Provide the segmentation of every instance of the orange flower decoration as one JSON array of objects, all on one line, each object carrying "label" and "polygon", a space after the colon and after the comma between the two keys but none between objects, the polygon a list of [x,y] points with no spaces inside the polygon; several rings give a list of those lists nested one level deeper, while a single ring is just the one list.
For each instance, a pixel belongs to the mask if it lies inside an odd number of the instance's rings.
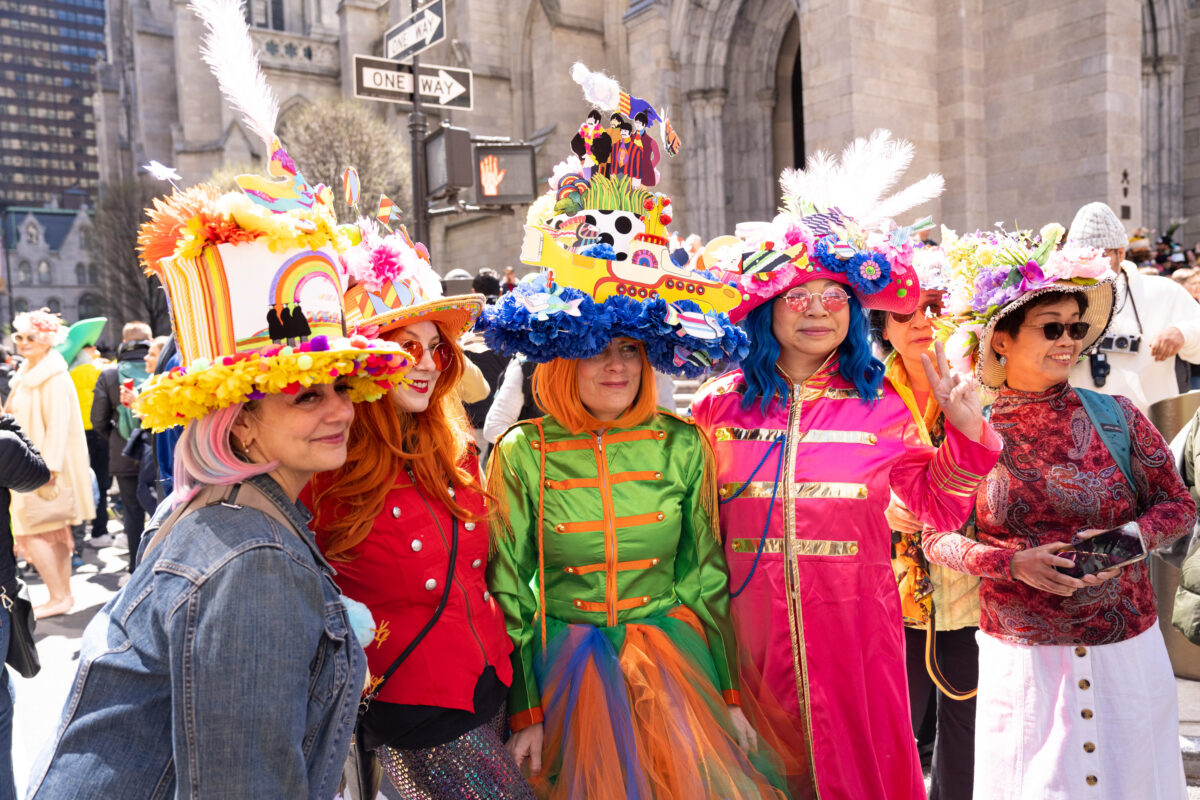
[{"label": "orange flower decoration", "polygon": [[199,184],[182,192],[176,191],[168,199],[156,198],[148,212],[149,219],[139,228],[138,247],[143,266],[147,274],[157,273],[160,260],[174,256],[179,240],[184,234],[190,220],[199,215],[206,213],[210,214],[221,194],[217,188],[208,184]]}]

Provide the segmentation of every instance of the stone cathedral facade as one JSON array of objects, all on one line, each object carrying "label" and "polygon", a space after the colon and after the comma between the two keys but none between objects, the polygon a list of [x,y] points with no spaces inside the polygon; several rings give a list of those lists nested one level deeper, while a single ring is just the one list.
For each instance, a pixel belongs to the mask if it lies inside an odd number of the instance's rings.
[{"label": "stone cathedral facade", "polygon": [[[663,190],[675,199],[675,231],[710,237],[730,232],[739,220],[769,218],[777,207],[777,174],[820,148],[838,150],[850,139],[883,126],[916,144],[912,178],[937,170],[947,178],[944,196],[919,211],[955,229],[1068,222],[1081,204],[1104,199],[1132,228],[1142,224],[1161,229],[1174,219],[1189,217],[1183,241],[1200,240],[1200,11],[1193,0],[447,0],[447,40],[421,55],[425,61],[474,71],[474,109],[430,115],[431,128],[444,118],[477,134],[547,143],[538,152],[538,173],[547,178],[581,119],[585,101],[567,71],[576,60],[612,75],[634,94],[667,108],[683,142],[683,154],[660,164]],[[181,0],[110,0],[108,62],[101,66],[97,110],[102,182],[130,175],[151,158],[176,166],[187,181],[200,180],[223,163],[245,162],[262,149],[225,106],[198,52],[200,26]],[[248,0],[264,67],[286,113],[321,96],[353,95],[352,55],[382,55],[382,32],[411,9],[409,0]],[[436,218],[428,245],[440,270],[514,264],[522,239],[518,217],[450,214]],[[374,104],[407,140],[405,107]]]}]

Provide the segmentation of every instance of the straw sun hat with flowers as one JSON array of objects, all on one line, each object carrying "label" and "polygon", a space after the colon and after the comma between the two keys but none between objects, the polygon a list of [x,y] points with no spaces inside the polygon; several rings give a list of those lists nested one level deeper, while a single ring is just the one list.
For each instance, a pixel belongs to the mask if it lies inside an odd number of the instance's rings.
[{"label": "straw sun hat with flowers", "polygon": [[1108,258],[1098,249],[1070,244],[1058,249],[1065,229],[1053,222],[1037,233],[979,232],[959,237],[944,228],[943,247],[947,257],[950,289],[946,310],[961,320],[947,343],[947,356],[962,366],[973,366],[980,383],[995,390],[1005,382],[1005,365],[992,349],[991,338],[1000,319],[1050,292],[1083,293],[1088,305],[1080,320],[1089,324],[1080,357],[1085,357],[1096,345],[1111,321],[1114,303],[1114,279]]}]

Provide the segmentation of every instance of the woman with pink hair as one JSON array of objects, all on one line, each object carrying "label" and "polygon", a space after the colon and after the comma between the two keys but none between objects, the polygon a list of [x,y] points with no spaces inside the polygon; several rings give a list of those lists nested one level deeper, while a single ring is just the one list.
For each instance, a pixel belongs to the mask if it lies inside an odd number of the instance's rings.
[{"label": "woman with pink hair", "polygon": [[[89,458],[77,395],[65,360],[53,347],[65,340],[67,329],[60,317],[43,310],[18,314],[14,321],[13,341],[24,361],[17,370],[6,407],[39,450],[51,473],[51,483],[32,494],[13,493],[12,517],[15,536],[28,559],[43,580],[50,594],[46,602],[35,607],[35,615],[39,618],[69,613],[74,603],[70,588],[72,538],[70,527],[95,518],[95,507],[89,469]],[[44,499],[59,502],[53,514],[40,513]]]}]

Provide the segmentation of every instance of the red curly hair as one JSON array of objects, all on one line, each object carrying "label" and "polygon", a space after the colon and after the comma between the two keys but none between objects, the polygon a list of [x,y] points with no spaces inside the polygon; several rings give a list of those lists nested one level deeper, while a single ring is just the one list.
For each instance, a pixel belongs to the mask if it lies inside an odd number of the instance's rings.
[{"label": "red curly hair", "polygon": [[[422,414],[397,411],[389,396],[377,402],[358,404],[349,432],[347,460],[341,468],[315,476],[311,484],[314,517],[321,522],[325,556],[331,560],[349,561],[355,557],[355,548],[367,537],[377,517],[383,512],[385,500],[406,468],[411,470],[417,484],[430,497],[446,506],[454,516],[466,522],[482,519],[456,503],[449,490],[449,483],[486,495],[478,477],[463,466],[474,443],[457,387],[465,368],[463,350],[443,326],[437,325],[442,341],[451,345],[453,356],[435,384],[428,408]],[[401,328],[385,333],[382,338],[399,342]]]}]

